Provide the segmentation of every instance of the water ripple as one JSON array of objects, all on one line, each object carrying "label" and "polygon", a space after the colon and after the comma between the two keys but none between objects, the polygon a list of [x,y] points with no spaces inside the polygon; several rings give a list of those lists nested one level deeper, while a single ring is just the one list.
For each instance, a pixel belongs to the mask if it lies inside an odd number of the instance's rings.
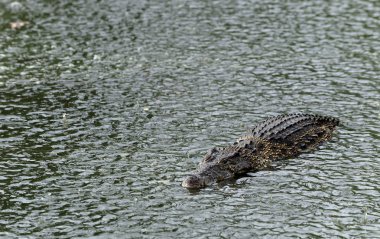
[{"label": "water ripple", "polygon": [[[379,128],[380,109],[379,68],[379,42],[380,6],[376,1],[358,0],[326,2],[283,1],[183,1],[161,2],[139,1],[99,1],[95,4],[85,1],[51,3],[39,1],[20,2],[22,7],[15,11],[8,0],[0,3],[0,29],[2,33],[0,46],[0,238],[126,238],[242,238],[308,238],[312,237],[341,238],[375,238],[379,231],[379,181],[380,165],[377,157],[380,143]],[[247,129],[268,116],[299,111],[340,117],[342,124],[333,140],[318,151],[276,165],[278,170],[253,173],[234,182],[204,189],[198,192],[189,192],[180,186],[181,179],[194,168],[208,148],[231,143]],[[21,29],[11,29],[9,24],[17,20],[30,22]]]}]

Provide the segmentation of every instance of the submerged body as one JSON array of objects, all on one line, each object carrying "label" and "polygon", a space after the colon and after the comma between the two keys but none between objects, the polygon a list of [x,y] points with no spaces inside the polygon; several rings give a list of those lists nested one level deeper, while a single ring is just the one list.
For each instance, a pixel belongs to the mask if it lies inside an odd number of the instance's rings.
[{"label": "submerged body", "polygon": [[188,188],[201,188],[213,183],[234,178],[245,173],[257,171],[269,168],[273,161],[294,157],[306,151],[309,151],[331,138],[334,128],[339,125],[339,120],[332,117],[321,116],[308,114],[289,114],[269,118],[256,126],[233,144],[223,148],[213,148],[208,151],[200,163],[198,168],[193,174],[189,176],[182,182],[182,186]]}]

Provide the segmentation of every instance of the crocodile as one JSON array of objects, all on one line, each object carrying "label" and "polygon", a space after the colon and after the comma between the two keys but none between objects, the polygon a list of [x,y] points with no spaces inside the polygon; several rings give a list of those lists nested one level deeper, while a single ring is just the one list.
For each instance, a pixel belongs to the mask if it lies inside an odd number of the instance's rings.
[{"label": "crocodile", "polygon": [[331,139],[334,129],[340,124],[337,118],[312,114],[305,114],[298,113],[294,114],[288,114],[271,117],[256,125],[234,143],[225,147],[216,147],[209,149],[199,164],[198,169],[184,179],[181,186],[190,189],[199,189],[215,183],[236,178],[247,173],[262,170],[269,169],[274,161],[295,157],[302,153],[311,151],[327,140]]}]

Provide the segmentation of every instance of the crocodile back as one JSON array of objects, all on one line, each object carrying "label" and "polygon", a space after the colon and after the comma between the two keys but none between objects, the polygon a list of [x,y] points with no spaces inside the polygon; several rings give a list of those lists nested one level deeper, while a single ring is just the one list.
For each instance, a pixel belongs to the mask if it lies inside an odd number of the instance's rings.
[{"label": "crocodile back", "polygon": [[250,132],[251,136],[260,138],[271,141],[291,141],[310,130],[318,132],[323,131],[328,129],[332,130],[339,125],[339,120],[335,118],[331,117],[315,115],[311,114],[290,114],[286,115],[282,115],[269,118],[254,127]]},{"label": "crocodile back", "polygon": [[273,158],[284,158],[296,156],[302,152],[316,148],[317,146],[331,138],[333,130],[339,125],[339,120],[335,118],[331,117],[308,114],[289,114],[287,115],[282,115],[269,118],[261,123],[260,123],[250,130],[249,133],[238,140],[239,144],[245,143],[252,139],[259,139],[269,143],[268,151],[266,152],[273,154]]}]

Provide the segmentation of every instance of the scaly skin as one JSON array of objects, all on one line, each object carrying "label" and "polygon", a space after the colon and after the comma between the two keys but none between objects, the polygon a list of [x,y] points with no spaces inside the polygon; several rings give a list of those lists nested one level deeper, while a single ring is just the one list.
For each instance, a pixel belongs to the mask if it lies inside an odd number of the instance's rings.
[{"label": "scaly skin", "polygon": [[322,143],[330,139],[335,128],[339,124],[339,120],[331,117],[322,116],[307,114],[289,114],[269,118],[257,125],[245,135],[239,139],[233,144],[223,148],[214,148],[208,151],[199,165],[198,169],[189,176],[182,182],[182,186],[186,188],[201,188],[216,182],[231,179],[246,173],[262,170],[270,167],[272,161],[294,157],[300,154],[314,149]]}]

